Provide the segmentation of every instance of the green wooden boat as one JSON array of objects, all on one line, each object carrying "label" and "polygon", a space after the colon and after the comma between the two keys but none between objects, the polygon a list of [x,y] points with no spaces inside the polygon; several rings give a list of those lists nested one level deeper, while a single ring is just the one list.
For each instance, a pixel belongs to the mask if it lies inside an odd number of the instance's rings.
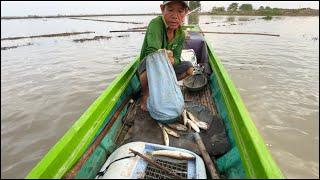
[{"label": "green wooden boat", "polygon": [[[65,134],[38,163],[29,173],[25,178],[65,178],[73,172],[72,178],[94,178],[108,157],[119,145],[119,141],[125,137],[130,128],[124,121],[134,106],[129,100],[139,91],[140,87],[139,79],[137,75],[137,70],[140,60],[138,56],[125,68],[109,86],[93,103]],[[208,86],[202,93],[202,97],[212,102],[212,106],[224,124],[226,135],[230,144],[229,150],[222,155],[215,158],[215,165],[222,178],[284,178],[283,174],[273,159],[256,127],[251,119],[243,102],[240,96],[222,64],[210,43],[204,36],[199,33],[200,27],[191,25],[184,27],[202,37],[204,43],[204,47],[207,52],[208,62],[211,73],[208,77]],[[101,141],[88,158],[81,165],[75,173],[73,169],[86,152],[94,143],[99,137],[103,131],[106,132]]]}]

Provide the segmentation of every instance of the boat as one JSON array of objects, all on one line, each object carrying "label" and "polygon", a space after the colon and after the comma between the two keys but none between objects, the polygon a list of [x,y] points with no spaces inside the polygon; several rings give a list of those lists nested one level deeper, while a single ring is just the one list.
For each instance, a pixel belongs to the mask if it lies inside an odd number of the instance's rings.
[{"label": "boat", "polygon": [[[27,179],[50,178],[95,178],[107,159],[121,144],[132,128],[132,122],[127,122],[130,116],[135,116],[133,119],[137,118],[142,115],[138,113],[131,115],[134,108],[137,112],[138,106],[140,85],[137,70],[140,61],[139,57],[135,57],[116,78],[90,106],[65,134],[33,168],[26,177]],[[217,171],[221,178],[237,178],[241,179],[252,178],[284,178],[283,174],[273,158],[250,116],[238,92],[223,65],[214,50],[209,40],[201,32],[199,25],[188,25],[184,27],[189,33],[191,38],[196,37],[201,38],[203,45],[202,50],[205,50],[208,62],[209,71],[207,74],[208,80],[208,84],[205,89],[198,92],[189,92],[185,100],[197,97],[199,102],[205,104],[210,110],[214,111],[215,116],[223,123],[224,131],[229,144],[227,150],[218,156],[211,156]],[[139,128],[137,134],[143,134]],[[150,137],[146,141],[151,141]]]}]

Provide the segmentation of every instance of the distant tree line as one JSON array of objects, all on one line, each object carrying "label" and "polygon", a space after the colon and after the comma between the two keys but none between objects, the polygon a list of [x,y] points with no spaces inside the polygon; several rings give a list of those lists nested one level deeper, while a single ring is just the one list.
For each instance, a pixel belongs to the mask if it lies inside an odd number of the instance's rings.
[{"label": "distant tree line", "polygon": [[264,7],[265,6],[261,6],[257,9],[254,9],[252,5],[247,3],[239,5],[239,3],[234,3],[233,1],[225,10],[225,7],[212,7],[210,14],[223,15],[256,15],[269,16],[288,15],[288,16],[293,15],[315,15],[319,16],[319,10],[308,8],[292,9],[272,8],[268,6]]},{"label": "distant tree line", "polygon": [[199,7],[200,7],[197,11],[198,12],[202,11],[201,10],[201,5],[200,1],[189,1],[189,5],[190,11],[191,11]]},{"label": "distant tree line", "polygon": [[199,17],[198,15],[201,11],[201,5],[200,1],[189,1],[189,5],[190,11],[193,11],[194,9],[198,9],[193,12],[197,12],[195,13],[193,13],[188,16],[188,24],[198,24],[199,22]]}]

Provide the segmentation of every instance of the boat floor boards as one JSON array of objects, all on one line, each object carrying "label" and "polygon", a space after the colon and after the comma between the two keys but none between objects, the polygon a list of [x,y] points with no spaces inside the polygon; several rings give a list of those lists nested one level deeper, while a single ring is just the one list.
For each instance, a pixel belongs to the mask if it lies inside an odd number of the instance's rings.
[{"label": "boat floor boards", "polygon": [[[189,92],[185,87],[181,87],[186,103],[197,103],[206,106],[211,112],[214,117],[209,119],[210,128],[207,130],[201,130],[200,134],[210,155],[217,156],[221,155],[228,151],[230,147],[225,131],[225,127],[222,121],[217,114],[216,107],[213,101],[211,91],[209,83],[203,90],[196,92]],[[126,119],[122,119],[123,125],[116,141],[116,145],[119,146],[123,145],[123,144],[135,141],[140,141],[159,144],[164,144],[162,132],[159,126],[156,121],[152,119],[148,112],[141,111],[139,99],[134,106],[128,113]],[[183,148],[194,152],[200,155],[197,145],[193,138],[193,130],[188,130],[188,132],[180,131],[175,130],[180,134],[179,138],[174,137],[169,135],[170,142],[169,146]]]}]

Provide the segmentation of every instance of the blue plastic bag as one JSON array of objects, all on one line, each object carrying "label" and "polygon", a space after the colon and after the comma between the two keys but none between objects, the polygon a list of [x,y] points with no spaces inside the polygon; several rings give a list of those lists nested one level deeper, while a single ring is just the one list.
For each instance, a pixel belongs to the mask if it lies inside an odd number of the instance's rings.
[{"label": "blue plastic bag", "polygon": [[173,67],[168,60],[166,50],[162,49],[158,51],[148,55],[146,61],[146,69],[148,81],[149,92],[149,96],[147,100],[147,108],[152,118],[156,120],[161,123],[172,123],[177,120],[182,113],[184,108],[184,101],[182,93],[177,81],[176,75]]}]

